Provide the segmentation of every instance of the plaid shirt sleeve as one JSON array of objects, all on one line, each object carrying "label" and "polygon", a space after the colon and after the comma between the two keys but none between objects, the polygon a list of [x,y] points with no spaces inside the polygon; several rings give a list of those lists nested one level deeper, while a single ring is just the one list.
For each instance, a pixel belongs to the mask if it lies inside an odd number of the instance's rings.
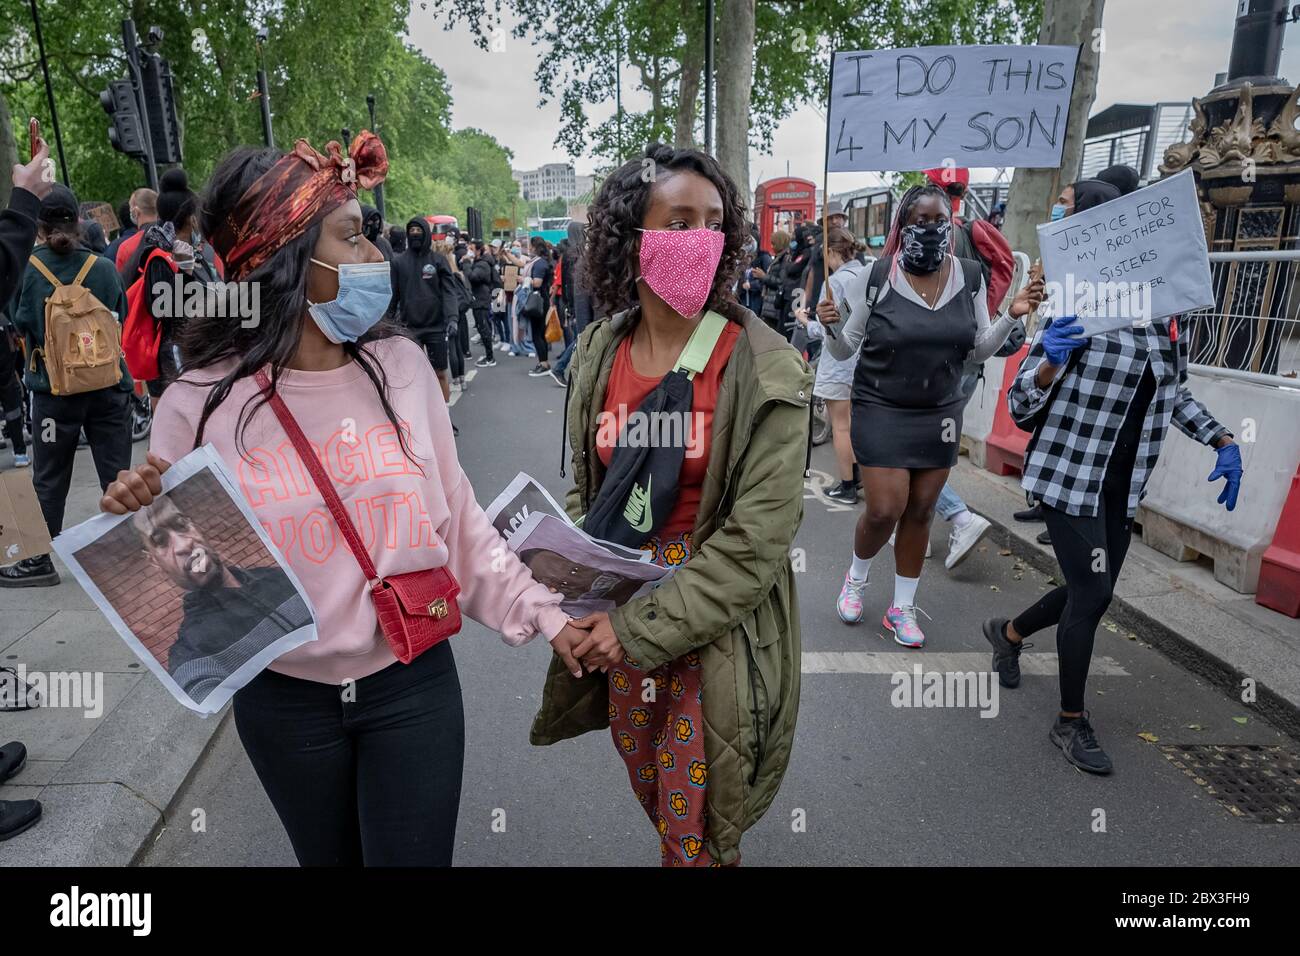
[{"label": "plaid shirt sleeve", "polygon": [[1230,432],[1192,395],[1187,383],[1188,347],[1185,335],[1176,342],[1179,384],[1173,402],[1172,423],[1187,436],[1205,445],[1212,445]]},{"label": "plaid shirt sleeve", "polygon": [[1053,386],[1064,372],[1064,366],[1060,367],[1052,381],[1046,388],[1038,386],[1037,377],[1039,367],[1047,360],[1041,343],[1047,322],[1043,322],[1037,331],[1019,371],[1013,380],[1007,394],[1008,409],[1014,422],[1024,423],[1040,411],[1050,398]]}]

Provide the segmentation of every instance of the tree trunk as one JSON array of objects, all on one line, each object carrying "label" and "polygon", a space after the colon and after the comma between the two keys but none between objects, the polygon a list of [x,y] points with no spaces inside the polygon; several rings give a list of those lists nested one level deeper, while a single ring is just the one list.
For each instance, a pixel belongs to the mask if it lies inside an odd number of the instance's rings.
[{"label": "tree trunk", "polygon": [[11,167],[18,162],[18,148],[9,108],[3,92],[0,92],[0,209],[7,208],[12,187]]},{"label": "tree trunk", "polygon": [[1038,255],[1036,226],[1049,218],[1051,208],[1061,189],[1076,180],[1082,163],[1083,146],[1089,114],[1094,103],[1102,42],[1100,32],[1104,0],[1044,0],[1039,44],[1082,45],[1071,99],[1069,121],[1065,136],[1060,169],[1015,169],[1004,222],[1004,232],[1013,249],[1024,251],[1033,261]]},{"label": "tree trunk", "polygon": [[717,48],[715,60],[716,85],[716,155],[723,169],[732,179],[748,206],[750,199],[748,152],[749,113],[753,81],[755,25],[755,0],[718,0],[718,21],[727,27],[715,33]]},{"label": "tree trunk", "polygon": [[695,145],[695,128],[697,100],[699,96],[704,59],[703,29],[693,30],[691,19],[697,11],[703,11],[703,5],[691,0],[682,0],[682,23],[686,38],[682,52],[674,142],[675,148],[688,148]]}]

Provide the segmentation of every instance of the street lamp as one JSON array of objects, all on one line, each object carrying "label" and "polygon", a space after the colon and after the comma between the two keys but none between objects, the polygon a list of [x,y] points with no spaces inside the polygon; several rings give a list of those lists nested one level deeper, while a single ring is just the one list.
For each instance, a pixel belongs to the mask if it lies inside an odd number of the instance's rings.
[{"label": "street lamp", "polygon": [[[382,221],[386,221],[383,183],[378,183],[372,191],[375,200],[375,204]],[[375,114],[375,107],[376,99],[374,93],[369,93],[366,98],[370,121],[370,130],[378,136]]]},{"label": "street lamp", "polygon": [[256,32],[256,48],[259,66],[257,73],[257,79],[264,143],[269,148],[274,148],[271,111],[269,101],[269,86],[264,61],[264,46],[270,33],[265,26]]}]

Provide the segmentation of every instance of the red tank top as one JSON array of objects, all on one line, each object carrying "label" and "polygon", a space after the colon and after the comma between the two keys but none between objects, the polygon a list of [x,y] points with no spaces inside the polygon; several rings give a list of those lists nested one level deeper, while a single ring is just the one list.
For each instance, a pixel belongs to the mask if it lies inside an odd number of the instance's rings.
[{"label": "red tank top", "polygon": [[[706,366],[693,380],[692,412],[687,428],[686,452],[679,478],[679,495],[675,505],[657,536],[680,534],[694,529],[710,452],[713,417],[722,377],[740,332],[739,324],[727,321]],[[609,467],[615,446],[614,438],[623,432],[629,414],[637,409],[661,379],[640,375],[633,367],[630,354],[632,336],[628,335],[618,346],[607,387],[597,439],[597,453],[604,467]]]}]

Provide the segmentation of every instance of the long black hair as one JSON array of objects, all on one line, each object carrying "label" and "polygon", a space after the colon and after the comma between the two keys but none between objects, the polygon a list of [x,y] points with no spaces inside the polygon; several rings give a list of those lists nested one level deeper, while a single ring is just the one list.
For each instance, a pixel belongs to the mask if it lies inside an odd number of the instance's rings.
[{"label": "long black hair", "polygon": [[[593,298],[596,314],[612,315],[638,304],[637,279],[639,272],[639,232],[654,183],[660,174],[688,170],[704,177],[716,187],[722,199],[724,247],[705,308],[721,312],[720,305],[734,301],[733,286],[747,259],[743,247],[748,234],[743,198],[737,188],[713,157],[695,149],[677,149],[656,143],[647,147],[642,157],[629,160],[605,179],[589,211],[585,239],[583,279]],[[653,175],[646,174],[653,167]]]},{"label": "long black hair", "polygon": [[[196,430],[194,448],[201,446],[205,428],[212,413],[228,398],[235,383],[266,368],[274,394],[284,369],[297,350],[308,308],[306,290],[310,259],[321,231],[318,223],[283,247],[241,281],[258,284],[259,306],[256,325],[246,329],[241,321],[205,314],[183,324],[178,338],[188,383],[210,386]],[[244,146],[231,151],[216,165],[199,205],[203,235],[214,236],[251,185],[285,154],[279,149]],[[396,325],[383,320],[355,342],[343,343],[344,352],[362,368],[378,393],[385,415],[395,428],[404,453],[413,462],[406,433],[389,400],[386,376],[369,344],[401,333]],[[260,391],[246,401],[239,414],[235,445],[244,456],[243,435],[252,416],[270,400]],[[196,383],[188,374],[234,358],[236,366],[218,379]]]}]

